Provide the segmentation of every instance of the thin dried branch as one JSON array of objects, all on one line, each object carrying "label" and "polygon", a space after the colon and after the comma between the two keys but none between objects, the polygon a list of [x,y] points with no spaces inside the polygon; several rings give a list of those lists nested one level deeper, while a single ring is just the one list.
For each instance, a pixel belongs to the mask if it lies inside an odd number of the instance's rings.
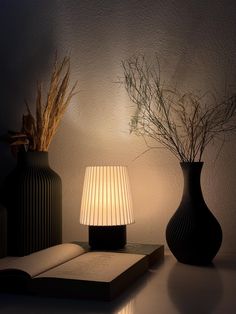
[{"label": "thin dried branch", "polygon": [[166,88],[161,80],[160,71],[160,65],[157,55],[155,58],[155,65],[149,64],[144,56],[135,56],[122,62],[122,66],[124,74],[124,79],[123,83],[131,101],[135,104],[135,113],[130,122],[130,131],[139,136],[150,138],[159,143],[170,151],[181,161],[185,161],[192,162],[197,160],[201,161],[204,152],[207,146],[215,139],[220,139],[222,135],[236,131],[236,94],[226,97],[218,104],[215,96],[211,94],[198,95],[191,93],[182,94],[175,89]]}]

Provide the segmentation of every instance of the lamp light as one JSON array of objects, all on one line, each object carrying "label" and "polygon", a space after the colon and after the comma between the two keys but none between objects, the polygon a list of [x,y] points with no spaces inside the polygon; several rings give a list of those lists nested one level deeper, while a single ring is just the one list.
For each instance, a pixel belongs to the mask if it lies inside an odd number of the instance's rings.
[{"label": "lamp light", "polygon": [[81,224],[89,226],[89,244],[92,248],[109,249],[122,248],[126,243],[126,225],[134,222],[132,206],[132,201],[128,176],[127,168],[123,166],[95,166],[86,168],[84,182],[81,206],[80,221]]}]

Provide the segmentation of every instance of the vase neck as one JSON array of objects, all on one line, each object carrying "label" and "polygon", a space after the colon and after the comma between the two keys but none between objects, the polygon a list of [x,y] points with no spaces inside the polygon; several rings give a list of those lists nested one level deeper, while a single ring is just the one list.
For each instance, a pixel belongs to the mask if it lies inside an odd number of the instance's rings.
[{"label": "vase neck", "polygon": [[184,180],[184,184],[183,195],[182,200],[187,200],[193,202],[197,200],[198,202],[201,201],[205,202],[204,201],[202,193],[200,180],[203,163],[201,162],[184,162],[180,163],[183,173]]},{"label": "vase neck", "polygon": [[49,167],[48,152],[39,152],[33,151],[35,152],[19,152],[17,157],[18,159],[18,166],[38,167]]}]

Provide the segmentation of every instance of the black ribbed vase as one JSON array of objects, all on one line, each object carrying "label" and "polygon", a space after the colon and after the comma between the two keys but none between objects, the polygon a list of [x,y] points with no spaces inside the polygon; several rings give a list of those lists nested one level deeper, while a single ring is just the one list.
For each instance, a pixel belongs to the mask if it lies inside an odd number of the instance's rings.
[{"label": "black ribbed vase", "polygon": [[220,225],[214,216],[208,208],[204,200],[201,189],[200,178],[203,162],[182,162],[180,164],[183,172],[184,180],[184,188],[181,203],[169,222],[166,229],[166,237],[167,243],[171,251],[178,261],[186,264],[205,265],[210,264],[220,248],[222,240],[222,231]]},{"label": "black ribbed vase", "polygon": [[5,184],[5,189],[6,193],[5,197],[8,216],[8,255],[21,256],[58,244],[62,242],[62,186],[60,176],[52,170],[49,165],[47,152],[19,152],[17,166],[7,178]]},{"label": "black ribbed vase", "polygon": [[0,258],[7,256],[7,212],[5,207],[3,207],[0,203]]}]

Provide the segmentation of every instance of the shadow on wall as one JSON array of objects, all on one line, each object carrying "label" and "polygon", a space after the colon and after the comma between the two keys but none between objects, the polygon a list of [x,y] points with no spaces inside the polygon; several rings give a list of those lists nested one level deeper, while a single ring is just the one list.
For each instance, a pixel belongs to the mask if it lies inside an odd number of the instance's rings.
[{"label": "shadow on wall", "polygon": [[[0,136],[10,130],[20,131],[22,114],[25,112],[24,98],[28,100],[30,105],[34,101],[36,84],[38,79],[40,81],[49,64],[49,59],[55,52],[55,41],[53,25],[53,20],[50,15],[51,9],[54,1],[45,2],[24,0],[20,1],[12,1],[2,0],[0,6],[0,35],[1,39],[0,60],[0,65],[1,74],[0,78],[1,94]],[[8,145],[0,143],[0,183],[12,167],[13,162]]]}]

